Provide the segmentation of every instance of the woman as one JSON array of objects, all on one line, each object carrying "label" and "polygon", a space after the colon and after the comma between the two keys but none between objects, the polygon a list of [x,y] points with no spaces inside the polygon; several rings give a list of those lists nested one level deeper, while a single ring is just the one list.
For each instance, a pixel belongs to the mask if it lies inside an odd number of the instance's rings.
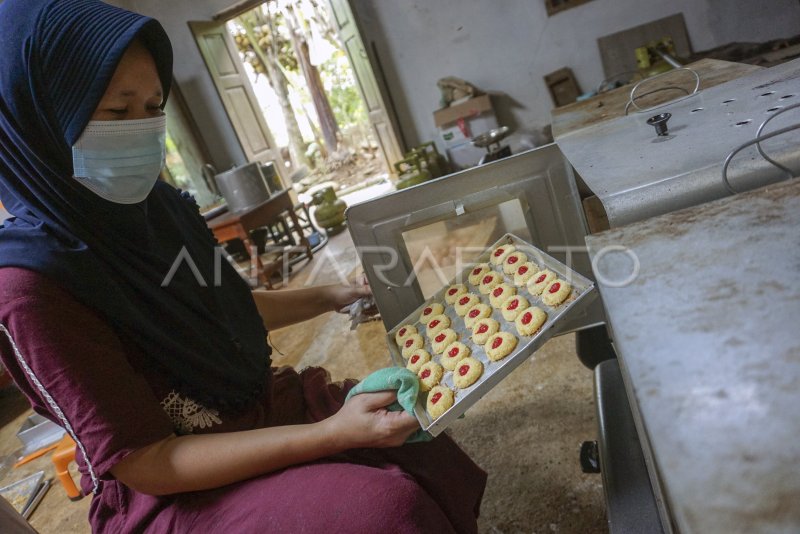
[{"label": "woman", "polygon": [[[329,287],[291,292],[251,292],[229,264],[215,262],[215,242],[191,199],[156,179],[163,162],[164,104],[171,82],[171,46],[158,22],[93,0],[5,0],[0,6],[0,200],[13,216],[0,231],[0,357],[37,412],[64,426],[77,441],[82,489],[94,494],[89,518],[95,532],[112,532],[473,532],[486,477],[446,436],[427,443],[400,446],[418,426],[411,415],[384,409],[396,398],[391,392],[358,395],[342,404],[348,388],[329,384],[324,370],[271,370],[265,329],[296,322],[345,305],[362,294],[358,289]],[[194,264],[169,271],[179,254],[188,254]]]}]

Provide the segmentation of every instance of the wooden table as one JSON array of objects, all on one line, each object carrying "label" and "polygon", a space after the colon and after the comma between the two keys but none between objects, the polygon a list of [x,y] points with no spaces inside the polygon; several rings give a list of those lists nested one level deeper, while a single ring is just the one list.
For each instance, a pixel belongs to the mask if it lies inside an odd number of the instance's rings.
[{"label": "wooden table", "polygon": [[[271,289],[270,276],[283,262],[285,253],[281,256],[281,261],[271,262],[264,264],[253,243],[250,236],[251,231],[268,225],[280,219],[284,214],[288,215],[292,222],[292,229],[299,234],[299,243],[305,250],[299,253],[304,255],[310,260],[313,256],[310,243],[302,232],[300,224],[294,209],[294,204],[288,189],[274,195],[261,204],[240,212],[228,212],[210,219],[206,222],[220,244],[237,238],[241,240],[251,255],[251,261],[255,262],[260,285],[265,285]],[[290,251],[289,255],[298,254],[298,251]]]}]

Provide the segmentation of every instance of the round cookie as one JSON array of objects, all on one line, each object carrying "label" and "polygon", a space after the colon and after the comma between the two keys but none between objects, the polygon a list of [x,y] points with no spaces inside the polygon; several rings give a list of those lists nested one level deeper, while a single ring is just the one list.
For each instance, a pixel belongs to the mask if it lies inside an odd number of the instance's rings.
[{"label": "round cookie", "polygon": [[497,332],[488,339],[484,346],[485,351],[490,360],[494,361],[498,361],[506,357],[509,353],[513,351],[517,344],[517,339],[514,335],[507,332]]},{"label": "round cookie", "polygon": [[553,281],[546,287],[541,296],[543,302],[549,306],[558,306],[566,300],[570,294],[572,289],[570,284],[560,279]]},{"label": "round cookie", "polygon": [[460,295],[458,300],[455,302],[454,306],[456,313],[460,316],[464,316],[468,310],[480,302],[480,298],[476,295],[471,293],[467,293],[469,294]]},{"label": "round cookie", "polygon": [[450,328],[446,328],[440,332],[434,337],[431,340],[431,347],[434,354],[441,354],[447,346],[458,339],[458,336],[456,332]]},{"label": "round cookie", "polygon": [[503,278],[501,274],[494,271],[490,271],[485,274],[481,279],[479,287],[480,294],[489,294],[495,287],[503,282]]},{"label": "round cookie", "polygon": [[557,277],[556,273],[546,269],[536,273],[534,276],[530,278],[527,284],[528,291],[532,294],[536,295],[540,295],[546,286]]},{"label": "round cookie", "polygon": [[515,251],[516,247],[513,245],[507,244],[505,245],[501,245],[492,250],[490,257],[490,261],[494,266],[501,265],[508,255]]},{"label": "round cookie", "polygon": [[463,284],[456,284],[449,287],[445,292],[444,298],[447,303],[452,305],[458,298],[458,296],[468,292],[467,287]]},{"label": "round cookie", "polygon": [[485,274],[491,270],[490,264],[486,263],[476,264],[470,272],[468,279],[469,283],[474,286],[477,286],[480,282],[484,274]]},{"label": "round cookie", "polygon": [[492,316],[492,308],[486,304],[480,302],[468,310],[464,317],[464,323],[468,328],[472,328],[475,322],[481,319]]},{"label": "round cookie", "polygon": [[454,394],[452,390],[445,386],[437,385],[432,388],[428,395],[426,403],[426,410],[432,419],[436,419],[445,413],[454,403]]},{"label": "round cookie", "polygon": [[425,307],[422,312],[418,321],[426,325],[430,318],[436,315],[442,314],[444,311],[444,306],[439,303],[432,303]]},{"label": "round cookie", "polygon": [[519,266],[518,266],[514,273],[514,284],[517,286],[525,286],[531,277],[533,277],[539,270],[538,266],[531,262],[526,262]]},{"label": "round cookie", "polygon": [[453,373],[453,382],[455,386],[461,389],[467,388],[476,382],[483,373],[483,365],[479,360],[469,357],[459,361]]},{"label": "round cookie", "polygon": [[490,302],[493,307],[500,308],[502,304],[508,297],[516,294],[517,292],[516,288],[506,283],[503,283],[493,288],[490,294]]},{"label": "round cookie", "polygon": [[524,264],[527,260],[527,255],[520,251],[516,251],[507,255],[502,264],[504,274],[510,275],[514,273],[520,264]]},{"label": "round cookie", "polygon": [[417,334],[412,334],[403,340],[401,347],[401,351],[402,355],[405,359],[408,359],[414,350],[424,347],[424,340],[421,335]]},{"label": "round cookie", "polygon": [[435,316],[431,317],[426,325],[426,334],[429,338],[433,338],[437,334],[443,330],[450,327],[451,321],[448,315],[440,314]]},{"label": "round cookie", "polygon": [[520,313],[530,305],[528,301],[523,295],[515,295],[506,299],[503,303],[501,308],[501,312],[505,320],[510,322],[515,320]]},{"label": "round cookie", "polygon": [[538,307],[533,306],[524,310],[516,318],[515,323],[518,333],[524,336],[531,336],[536,333],[547,320],[547,314]]},{"label": "round cookie", "polygon": [[417,328],[415,326],[408,324],[402,326],[397,332],[395,336],[396,343],[397,343],[399,347],[402,343],[402,341],[411,335],[418,333]]},{"label": "round cookie", "polygon": [[424,349],[417,349],[412,352],[411,353],[407,364],[407,368],[413,372],[417,373],[423,365],[431,360],[431,355]]},{"label": "round cookie", "polygon": [[481,345],[485,344],[489,337],[498,331],[500,327],[499,323],[495,320],[491,318],[485,318],[478,321],[473,325],[472,332],[472,338],[475,343]]},{"label": "round cookie", "polygon": [[456,341],[447,346],[444,350],[440,360],[441,365],[446,369],[451,371],[455,369],[455,367],[459,361],[471,355],[471,349],[467,346],[460,342]]},{"label": "round cookie", "polygon": [[420,390],[424,392],[430,390],[440,382],[444,372],[442,366],[432,360],[422,366],[418,372],[418,376],[420,383]]}]

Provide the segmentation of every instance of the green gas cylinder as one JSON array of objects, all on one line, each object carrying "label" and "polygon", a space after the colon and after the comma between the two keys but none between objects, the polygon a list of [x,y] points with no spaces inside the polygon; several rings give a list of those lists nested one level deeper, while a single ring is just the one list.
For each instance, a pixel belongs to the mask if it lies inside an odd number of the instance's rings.
[{"label": "green gas cylinder", "polygon": [[312,198],[312,204],[316,206],[314,213],[314,217],[319,225],[324,228],[329,235],[335,234],[344,229],[345,225],[345,217],[344,215],[347,205],[345,201],[338,198],[332,185],[321,189],[313,193]]},{"label": "green gas cylinder", "polygon": [[432,178],[437,178],[446,174],[449,172],[447,159],[439,153],[437,148],[434,142],[430,141],[421,144],[413,149],[405,156],[418,155],[423,163],[424,167],[430,172]]},{"label": "green gas cylinder", "polygon": [[399,176],[395,186],[397,191],[423,182],[431,179],[431,175],[429,171],[423,167],[419,154],[413,154],[408,157],[395,163],[394,166],[398,172]]}]

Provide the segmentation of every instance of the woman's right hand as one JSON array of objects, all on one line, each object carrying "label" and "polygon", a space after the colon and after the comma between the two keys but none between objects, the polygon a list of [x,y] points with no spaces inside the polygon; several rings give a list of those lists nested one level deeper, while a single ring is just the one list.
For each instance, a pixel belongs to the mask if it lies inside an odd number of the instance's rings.
[{"label": "woman's right hand", "polygon": [[378,448],[401,446],[412,433],[420,428],[417,420],[405,411],[389,411],[385,408],[396,401],[396,391],[385,391],[373,393],[361,393],[350,398],[338,412],[325,421],[329,428],[333,440],[344,450],[353,448],[372,447]]}]

